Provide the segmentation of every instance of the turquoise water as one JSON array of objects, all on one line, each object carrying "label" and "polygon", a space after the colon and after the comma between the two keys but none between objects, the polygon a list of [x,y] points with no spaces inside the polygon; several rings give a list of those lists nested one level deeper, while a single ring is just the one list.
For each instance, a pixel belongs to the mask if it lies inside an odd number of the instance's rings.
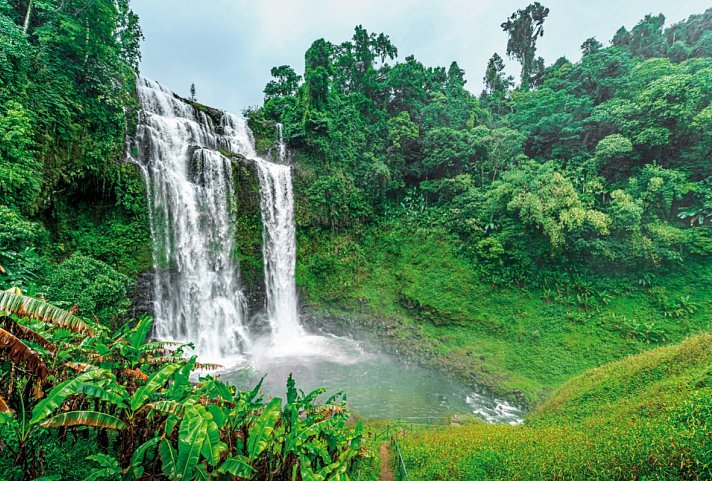
[{"label": "turquoise water", "polygon": [[357,417],[373,419],[398,419],[409,422],[436,423],[457,415],[477,415],[490,422],[517,423],[523,414],[513,406],[466,387],[437,372],[408,364],[365,347],[351,340],[330,336],[306,336],[288,347],[256,343],[249,361],[242,366],[222,373],[221,379],[243,389],[251,389],[264,374],[263,393],[284,398],[286,394],[286,380],[291,372],[299,388],[307,392],[324,386],[328,392],[321,396],[322,400],[340,391],[346,394],[349,407]]}]

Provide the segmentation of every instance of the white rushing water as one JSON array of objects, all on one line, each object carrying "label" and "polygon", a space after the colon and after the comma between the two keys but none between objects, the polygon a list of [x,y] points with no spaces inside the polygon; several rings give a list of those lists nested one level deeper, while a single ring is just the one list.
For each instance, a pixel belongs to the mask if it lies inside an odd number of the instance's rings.
[{"label": "white rushing water", "polygon": [[172,92],[151,80],[139,78],[138,93],[142,107],[136,140],[136,161],[143,167],[147,181],[155,270],[155,328],[158,339],[193,342],[201,359],[210,362],[222,362],[237,356],[249,346],[250,341],[245,323],[246,310],[236,264],[232,257],[235,246],[235,238],[231,216],[235,207],[235,194],[230,160],[219,153],[219,147],[246,155],[254,153],[251,135],[244,119],[223,113],[218,126],[206,115],[176,97]]},{"label": "white rushing water", "polygon": [[221,149],[252,159],[259,178],[263,228],[263,249],[267,315],[271,329],[271,347],[311,346],[315,339],[306,335],[299,323],[295,279],[296,249],[291,171],[280,125],[276,162],[258,158],[253,137],[245,119],[221,111],[218,125],[208,115],[190,105],[156,82],[139,77],[137,89],[142,108],[136,139],[136,161],[143,169],[147,179],[154,262],[156,268],[155,287],[155,334],[160,339],[194,343],[201,360],[222,363],[240,359],[252,346],[246,323],[248,315],[233,252],[235,248],[234,215],[236,194],[233,185],[231,161],[220,153]]},{"label": "white rushing water", "polygon": [[286,347],[291,344],[304,342],[305,333],[299,322],[295,278],[296,251],[293,192],[292,187],[291,168],[287,163],[287,151],[283,140],[281,125],[277,125],[279,137],[278,146],[278,163],[255,159],[260,185],[261,211],[263,226],[263,248],[264,270],[267,304],[267,314],[272,332],[272,344],[276,347]]}]

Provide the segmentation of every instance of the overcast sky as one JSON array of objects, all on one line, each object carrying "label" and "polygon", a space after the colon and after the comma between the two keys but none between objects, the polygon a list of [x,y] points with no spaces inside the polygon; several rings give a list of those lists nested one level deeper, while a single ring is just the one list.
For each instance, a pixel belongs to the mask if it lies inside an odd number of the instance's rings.
[{"label": "overcast sky", "polygon": [[[351,38],[355,25],[362,24],[369,32],[387,33],[398,49],[400,59],[412,54],[427,66],[448,66],[454,59],[466,72],[467,85],[473,93],[480,93],[486,61],[495,51],[505,58],[507,37],[499,26],[512,12],[532,2],[512,0],[353,0],[349,1],[323,0],[133,0],[133,8],[140,17],[144,35],[142,73],[183,95],[188,95],[190,84],[195,83],[199,101],[234,112],[262,102],[264,85],[269,81],[271,67],[286,64],[293,66],[298,73],[303,73],[303,54],[315,39],[322,37],[337,44]],[[544,25],[544,37],[538,41],[538,54],[545,58],[547,65],[563,55],[572,60],[580,58],[579,45],[593,35],[606,46],[621,24],[629,29],[647,13],[664,13],[669,25],[712,6],[711,0],[540,0],[551,11]],[[510,73],[517,76],[518,66],[510,62]]]}]

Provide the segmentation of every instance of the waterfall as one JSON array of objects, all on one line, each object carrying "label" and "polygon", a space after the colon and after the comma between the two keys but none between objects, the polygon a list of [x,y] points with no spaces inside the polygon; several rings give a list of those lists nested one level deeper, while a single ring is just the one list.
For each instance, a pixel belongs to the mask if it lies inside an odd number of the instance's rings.
[{"label": "waterfall", "polygon": [[221,154],[219,148],[250,156],[254,155],[253,140],[245,120],[223,112],[218,125],[207,115],[175,96],[172,92],[151,80],[139,78],[137,88],[142,108],[137,131],[134,160],[144,169],[149,196],[149,209],[155,269],[155,333],[159,339],[194,343],[196,352],[203,360],[219,362],[243,352],[251,344],[246,326],[246,304],[239,282],[239,273],[233,257],[235,237],[231,216],[235,208],[235,194],[230,160]]},{"label": "waterfall", "polygon": [[264,271],[267,301],[267,313],[272,333],[274,345],[283,346],[303,337],[304,331],[299,322],[295,281],[296,250],[293,194],[291,172],[291,168],[287,163],[287,152],[283,137],[281,124],[277,124],[279,139],[277,147],[278,155],[278,163],[256,158],[255,165],[257,169],[260,185],[261,210],[263,225],[263,249]]},{"label": "waterfall", "polygon": [[[233,257],[235,238],[233,216],[236,206],[231,161],[221,153],[227,150],[253,160],[259,180],[263,234],[263,255],[268,317],[272,333],[272,345],[283,345],[305,336],[298,318],[295,279],[296,250],[292,182],[281,126],[277,126],[279,137],[276,162],[257,157],[253,138],[245,119],[224,112],[214,111],[212,117],[183,100],[156,82],[139,77],[137,88],[142,108],[136,138],[134,159],[144,171],[149,197],[149,211],[155,269],[155,334],[159,339],[193,343],[202,360],[220,362],[250,351],[251,342],[246,324],[247,314],[245,299],[240,286],[238,269]],[[218,114],[219,122],[212,120]]]}]

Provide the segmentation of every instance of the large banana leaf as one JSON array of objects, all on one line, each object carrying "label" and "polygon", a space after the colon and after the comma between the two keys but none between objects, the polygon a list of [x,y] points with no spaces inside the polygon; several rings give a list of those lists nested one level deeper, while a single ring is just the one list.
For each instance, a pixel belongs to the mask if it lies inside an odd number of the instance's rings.
[{"label": "large banana leaf", "polygon": [[190,405],[188,403],[175,401],[171,400],[166,400],[164,401],[158,401],[150,403],[146,405],[149,409],[165,414],[170,414],[175,416],[182,417],[184,414],[185,408]]},{"label": "large banana leaf", "polygon": [[177,364],[168,364],[151,376],[144,386],[139,387],[131,398],[130,403],[131,409],[135,411],[142,406],[148,400],[151,395],[163,386],[180,366]]},{"label": "large banana leaf", "polygon": [[96,333],[96,329],[74,315],[68,311],[59,308],[42,300],[23,295],[17,292],[9,291],[0,291],[0,311],[5,311],[13,313],[21,317],[29,317],[52,323],[80,334],[84,334],[92,336]]},{"label": "large banana leaf", "polygon": [[203,445],[207,436],[207,419],[193,406],[186,409],[184,417],[180,424],[178,442],[178,453],[175,470],[177,479],[191,480],[193,472],[199,461]]},{"label": "large banana leaf", "polygon": [[52,417],[41,423],[42,427],[56,428],[61,427],[84,426],[88,426],[109,429],[124,429],[125,423],[115,416],[95,411],[69,411],[71,412],[62,413]]},{"label": "large banana leaf", "polygon": [[135,465],[143,463],[146,453],[150,450],[155,448],[160,440],[160,438],[154,438],[147,441],[137,448],[134,452],[131,459],[131,464]]},{"label": "large banana leaf", "polygon": [[207,376],[200,379],[200,383],[198,385],[199,392],[204,394],[211,398],[217,399],[221,399],[225,401],[232,402],[235,396],[234,389],[229,385],[219,380],[215,377]]},{"label": "large banana leaf", "polygon": [[124,387],[112,380],[103,380],[102,382],[98,382],[83,384],[77,387],[77,394],[85,394],[86,396],[100,399],[101,401],[105,401],[120,407],[125,407],[125,401],[129,396]]},{"label": "large banana leaf", "polygon": [[295,386],[295,382],[291,372],[288,377],[287,384],[287,398],[286,400],[287,404],[291,404],[295,402],[298,396],[298,392]]},{"label": "large banana leaf", "polygon": [[122,470],[117,460],[111,456],[103,454],[95,454],[97,455],[88,456],[86,459],[94,461],[98,463],[100,467],[93,470],[83,481],[94,481],[106,478],[115,479],[122,471]]},{"label": "large banana leaf", "polygon": [[222,452],[227,449],[227,445],[220,440],[220,430],[213,417],[207,409],[202,406],[196,406],[206,421],[206,436],[201,451],[202,455],[212,467],[218,464],[220,460]]},{"label": "large banana leaf", "polygon": [[315,473],[312,468],[309,458],[303,455],[300,455],[300,460],[299,464],[301,477],[303,481],[325,481],[325,476],[320,473]]},{"label": "large banana leaf", "polygon": [[167,439],[163,438],[159,444],[159,453],[161,460],[163,473],[170,479],[176,479],[176,469],[177,455],[175,450]]},{"label": "large banana leaf", "polygon": [[238,391],[237,396],[249,403],[258,402],[262,397],[258,397],[261,387],[266,376],[263,376],[257,384],[252,391],[247,392],[243,393]]},{"label": "large banana leaf", "polygon": [[248,455],[251,460],[255,460],[268,446],[275,424],[279,417],[280,413],[282,400],[279,398],[273,398],[256,420],[253,427],[250,429],[247,446],[248,450]]},{"label": "large banana leaf", "polygon": [[209,481],[212,477],[211,473],[208,473],[207,470],[206,466],[203,464],[199,464],[195,469],[194,480],[197,481]]},{"label": "large banana leaf", "polygon": [[20,339],[29,340],[41,346],[49,352],[53,354],[57,351],[57,347],[42,336],[33,330],[16,322],[12,321],[9,317],[4,317],[3,328]]},{"label": "large banana leaf", "polygon": [[65,381],[55,386],[46,397],[33,408],[31,424],[37,424],[42,422],[57,409],[58,409],[65,400],[71,396],[78,393],[80,386],[102,379],[107,379],[112,377],[111,373],[102,369],[93,369],[80,374],[76,377]]},{"label": "large banana leaf", "polygon": [[193,386],[189,379],[196,363],[196,356],[192,356],[184,365],[181,365],[172,379],[172,383],[169,390],[171,398],[181,398],[189,392],[193,390]]},{"label": "large banana leaf", "polygon": [[236,455],[225,460],[225,461],[220,467],[218,471],[222,474],[230,474],[237,477],[251,480],[256,470],[251,466],[248,458],[241,455]]},{"label": "large banana leaf", "polygon": [[11,362],[22,366],[33,374],[42,379],[48,376],[48,370],[46,365],[39,354],[27,346],[19,339],[9,332],[0,328],[0,352]]},{"label": "large banana leaf", "polygon": [[127,475],[125,480],[140,479],[144,472],[144,468],[142,465],[148,452],[155,449],[161,438],[153,438],[144,443],[135,450],[132,456],[130,465],[127,469]]},{"label": "large banana leaf", "polygon": [[132,347],[137,348],[142,347],[144,344],[153,324],[153,318],[145,316],[138,320],[137,324],[126,337],[126,339]]}]

